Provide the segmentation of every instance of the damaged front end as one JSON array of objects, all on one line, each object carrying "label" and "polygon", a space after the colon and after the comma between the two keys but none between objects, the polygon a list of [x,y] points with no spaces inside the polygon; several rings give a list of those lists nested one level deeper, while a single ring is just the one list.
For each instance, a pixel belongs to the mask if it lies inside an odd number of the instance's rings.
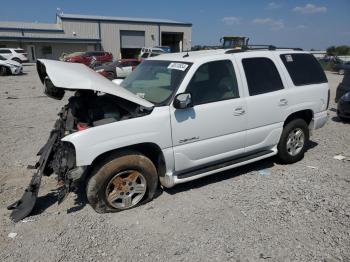
[{"label": "damaged front end", "polygon": [[78,182],[84,175],[88,169],[88,166],[76,166],[76,154],[74,145],[68,142],[62,141],[65,136],[99,126],[140,116],[150,113],[154,105],[142,99],[114,84],[83,65],[46,60],[37,61],[37,68],[39,76],[44,86],[44,91],[47,96],[58,100],[62,99],[66,91],[74,91],[74,95],[68,99],[68,104],[64,106],[59,113],[53,129],[46,144],[38,151],[39,161],[32,168],[36,170],[29,185],[25,191],[21,199],[9,206],[8,209],[13,210],[10,217],[13,221],[17,222],[29,215],[33,211],[38,194],[42,176],[49,176],[56,173],[59,187],[58,203],[62,202],[69,192],[74,191]]}]

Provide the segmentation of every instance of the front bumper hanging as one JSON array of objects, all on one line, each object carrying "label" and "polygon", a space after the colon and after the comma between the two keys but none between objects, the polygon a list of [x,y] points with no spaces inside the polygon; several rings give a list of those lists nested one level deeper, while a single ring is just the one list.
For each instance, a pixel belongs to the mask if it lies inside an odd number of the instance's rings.
[{"label": "front bumper hanging", "polygon": [[29,185],[25,191],[21,199],[12,204],[8,206],[8,210],[13,210],[10,216],[13,221],[17,222],[28,216],[32,211],[35,205],[37,199],[42,177],[44,175],[44,171],[46,167],[52,151],[53,147],[55,143],[58,139],[58,131],[54,129],[51,133],[50,137],[47,142],[44,146],[39,152],[40,158],[36,166],[37,170],[33,176]]}]

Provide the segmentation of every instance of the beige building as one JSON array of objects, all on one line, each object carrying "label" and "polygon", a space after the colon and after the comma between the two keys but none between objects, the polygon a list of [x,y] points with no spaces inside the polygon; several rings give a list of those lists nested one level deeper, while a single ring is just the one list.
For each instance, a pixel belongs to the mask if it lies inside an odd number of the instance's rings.
[{"label": "beige building", "polygon": [[191,44],[192,24],[170,20],[159,19],[116,17],[96,16],[69,14],[56,14],[56,23],[52,24],[44,23],[12,22],[4,22],[0,21],[0,47],[21,47],[27,52],[31,61],[41,58],[57,59],[63,53],[69,53],[79,51],[88,51],[101,50],[111,52],[115,58],[130,58],[135,57],[139,54],[141,47],[168,46],[174,52],[186,50],[191,48]]}]

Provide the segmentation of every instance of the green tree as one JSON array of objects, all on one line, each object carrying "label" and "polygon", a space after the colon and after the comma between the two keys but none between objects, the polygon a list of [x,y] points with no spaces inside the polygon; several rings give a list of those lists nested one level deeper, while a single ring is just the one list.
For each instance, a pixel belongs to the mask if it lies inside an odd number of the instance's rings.
[{"label": "green tree", "polygon": [[327,55],[331,56],[336,55],[336,47],[334,46],[330,46],[332,47],[328,47],[326,51],[327,53]]},{"label": "green tree", "polygon": [[350,52],[350,47],[345,45],[341,45],[343,46],[338,46],[334,49],[336,49],[336,54],[339,55],[348,55]]}]

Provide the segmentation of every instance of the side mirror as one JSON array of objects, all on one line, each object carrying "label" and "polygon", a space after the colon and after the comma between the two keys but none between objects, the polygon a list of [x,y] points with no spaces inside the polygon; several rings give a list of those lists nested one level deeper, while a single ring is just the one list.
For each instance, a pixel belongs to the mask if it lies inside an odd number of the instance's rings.
[{"label": "side mirror", "polygon": [[181,93],[176,96],[174,100],[174,107],[177,109],[183,109],[188,108],[194,106],[192,105],[192,101],[191,94],[189,93]]}]

